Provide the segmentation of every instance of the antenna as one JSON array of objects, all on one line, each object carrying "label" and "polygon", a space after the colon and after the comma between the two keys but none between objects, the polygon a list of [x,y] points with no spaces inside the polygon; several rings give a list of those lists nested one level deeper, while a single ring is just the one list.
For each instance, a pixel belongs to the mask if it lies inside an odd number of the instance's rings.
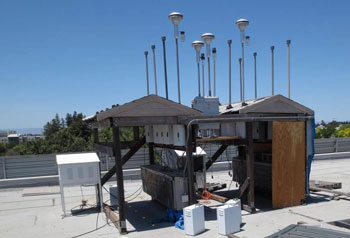
[{"label": "antenna", "polygon": [[290,46],[291,40],[287,40],[286,44],[287,42],[288,52],[288,97],[290,100]]},{"label": "antenna", "polygon": [[204,45],[205,44],[201,41],[194,41],[192,44],[192,45],[195,49],[196,53],[196,58],[198,73],[198,97],[201,97],[200,88],[200,53],[201,49]]},{"label": "antenna", "polygon": [[241,76],[241,85],[242,83],[241,90],[241,97],[242,105],[246,104],[245,103],[244,88],[244,43],[249,44],[250,37],[245,38],[245,28],[249,25],[249,21],[246,19],[240,19],[236,21],[236,24],[239,29],[240,29],[241,35],[241,43],[242,53],[242,57],[241,62],[242,60],[242,66],[240,67],[240,71],[242,71]]},{"label": "antenna", "polygon": [[149,95],[149,80],[148,65],[148,51],[145,51],[144,54],[145,54],[146,66],[146,73],[147,87],[147,95]]},{"label": "antenna", "polygon": [[180,82],[179,65],[179,61],[178,46],[178,42],[179,34],[178,26],[180,22],[183,18],[183,16],[181,13],[177,12],[171,12],[168,17],[172,22],[174,26],[174,32],[176,47],[176,51],[177,69],[177,75],[178,93],[178,100],[181,105],[180,87]]},{"label": "antenna", "polygon": [[206,49],[208,64],[208,73],[209,89],[209,96],[211,96],[211,88],[210,71],[210,58],[211,54],[210,45],[212,41],[215,37],[212,33],[206,33],[202,35],[201,38],[205,43],[206,45]]},{"label": "antenna", "polygon": [[201,53],[202,70],[202,93],[204,98],[205,94],[205,86],[204,81],[205,83],[204,76],[204,64],[205,58],[204,53]]},{"label": "antenna", "polygon": [[232,40],[228,40],[229,57],[229,104],[227,108],[232,108],[231,103],[231,46]]},{"label": "antenna", "polygon": [[257,52],[255,52],[253,53],[254,59],[254,74],[255,90],[255,99],[257,99],[257,77],[256,64],[256,60]]},{"label": "antenna", "polygon": [[163,55],[164,65],[164,69],[165,85],[166,95],[166,99],[168,99],[168,88],[167,75],[167,71],[166,56],[166,51],[165,42],[166,38],[167,37],[163,36],[161,38],[163,45]]},{"label": "antenna", "polygon": [[273,46],[269,47],[271,48],[272,60],[271,64],[272,62],[272,97],[274,94],[274,51],[275,47]]},{"label": "antenna", "polygon": [[214,98],[216,95],[216,48],[214,48],[212,49],[213,65],[213,74],[214,80],[213,84],[214,88],[213,87],[214,93]]},{"label": "antenna", "polygon": [[242,80],[242,58],[239,58],[239,64],[240,72],[239,70],[240,74],[240,97],[242,103],[243,100],[243,95]]},{"label": "antenna", "polygon": [[157,92],[157,84],[156,71],[156,67],[155,52],[155,45],[153,45],[151,46],[153,54],[153,58],[154,74],[155,90],[155,94],[158,95]]}]

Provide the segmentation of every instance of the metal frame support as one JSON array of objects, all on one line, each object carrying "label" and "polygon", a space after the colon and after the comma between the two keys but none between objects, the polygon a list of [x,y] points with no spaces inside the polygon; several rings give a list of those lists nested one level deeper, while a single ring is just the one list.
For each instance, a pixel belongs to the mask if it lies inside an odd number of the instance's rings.
[{"label": "metal frame support", "polygon": [[125,233],[127,232],[126,225],[125,202],[124,189],[123,174],[122,165],[123,165],[121,153],[120,132],[119,127],[115,126],[113,126],[113,135],[114,149],[115,163],[117,179],[118,193],[118,200],[119,222],[119,232],[121,233]]}]

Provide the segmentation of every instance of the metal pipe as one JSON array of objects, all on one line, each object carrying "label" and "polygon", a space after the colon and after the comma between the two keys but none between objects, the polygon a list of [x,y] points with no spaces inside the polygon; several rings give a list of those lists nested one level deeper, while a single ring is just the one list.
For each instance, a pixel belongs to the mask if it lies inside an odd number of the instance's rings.
[{"label": "metal pipe", "polygon": [[229,57],[229,103],[228,107],[230,108],[231,106],[231,48],[232,40],[228,40]]},{"label": "metal pipe", "polygon": [[290,46],[291,40],[287,40],[286,44],[287,42],[288,52],[288,97],[290,100]]},{"label": "metal pipe", "polygon": [[209,96],[211,96],[211,87],[210,72],[210,58],[208,54],[207,58],[208,62],[208,75],[209,89]]},{"label": "metal pipe", "polygon": [[202,88],[203,86],[202,90],[203,98],[205,95],[205,86],[204,81],[205,83],[204,74],[204,62],[205,58],[204,53],[201,54],[202,70]]},{"label": "metal pipe", "polygon": [[157,84],[156,71],[156,67],[155,52],[155,45],[153,45],[151,46],[153,54],[153,58],[154,74],[155,90],[155,94],[158,95],[157,92]]},{"label": "metal pipe", "polygon": [[201,97],[200,88],[200,63],[198,60],[197,64],[198,74],[198,97]]},{"label": "metal pipe", "polygon": [[163,47],[163,53],[164,67],[164,71],[165,83],[166,99],[168,99],[168,88],[167,73],[166,55],[166,51],[165,42],[166,38],[167,37],[163,36],[160,38],[162,39]]},{"label": "metal pipe", "polygon": [[243,97],[242,82],[242,58],[239,58],[239,62],[240,72],[239,70],[240,74],[240,101],[243,102]]},{"label": "metal pipe", "polygon": [[178,102],[181,104],[180,86],[180,81],[179,66],[179,60],[178,45],[178,39],[177,36],[175,40],[176,42],[176,52],[177,68],[177,77],[178,93]]},{"label": "metal pipe", "polygon": [[241,44],[242,48],[242,105],[245,104],[245,94],[244,90],[245,92],[244,83],[244,44],[243,40]]},{"label": "metal pipe", "polygon": [[274,94],[274,48],[276,47],[272,46],[271,45],[272,60],[272,97]]},{"label": "metal pipe", "polygon": [[147,87],[147,95],[149,95],[149,80],[148,65],[148,51],[145,51],[144,54],[145,54],[146,64],[146,73]]},{"label": "metal pipe", "polygon": [[256,63],[256,59],[257,53],[255,52],[253,53],[254,59],[254,74],[255,90],[255,99],[257,99],[257,78]]},{"label": "metal pipe", "polygon": [[216,94],[216,48],[214,48],[212,49],[213,57],[213,89],[214,93],[213,95],[215,98]]}]

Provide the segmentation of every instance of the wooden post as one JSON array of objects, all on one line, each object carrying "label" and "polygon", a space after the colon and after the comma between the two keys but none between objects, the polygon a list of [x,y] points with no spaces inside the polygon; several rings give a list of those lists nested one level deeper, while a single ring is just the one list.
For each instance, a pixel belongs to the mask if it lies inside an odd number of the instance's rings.
[{"label": "wooden post", "polygon": [[150,165],[154,164],[155,160],[154,162],[154,143],[149,143],[149,149],[148,147],[149,155],[149,164],[152,164]]},{"label": "wooden post", "polygon": [[249,177],[250,178],[249,183],[248,204],[251,208],[255,208],[254,199],[255,195],[254,194],[254,158],[253,143],[253,139],[252,122],[246,122],[246,130],[247,144],[246,148],[247,168],[247,177]]},{"label": "wooden post", "polygon": [[125,205],[124,188],[122,164],[123,166],[121,152],[120,134],[119,127],[113,125],[113,139],[115,162],[117,179],[118,193],[118,199],[119,221],[119,228],[120,233],[126,233],[127,231],[126,226]]},{"label": "wooden post", "polygon": [[191,125],[188,129],[187,140],[186,146],[186,150],[187,170],[188,180],[189,200],[189,205],[195,204],[196,202],[195,194],[194,179],[194,171],[193,160],[193,156],[192,139],[193,141],[192,132],[192,127]]},{"label": "wooden post", "polygon": [[133,135],[134,141],[138,141],[140,139],[139,134],[139,127],[135,126],[133,128]]}]

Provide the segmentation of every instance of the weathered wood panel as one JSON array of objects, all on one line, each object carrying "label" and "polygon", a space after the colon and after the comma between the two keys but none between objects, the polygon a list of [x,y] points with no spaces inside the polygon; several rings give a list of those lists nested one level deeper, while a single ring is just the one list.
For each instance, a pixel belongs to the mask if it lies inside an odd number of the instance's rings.
[{"label": "weathered wood panel", "polygon": [[272,204],[273,208],[280,208],[297,205],[300,205],[302,200],[305,199],[305,165],[306,161],[305,126],[305,122],[286,122],[274,121],[273,126],[272,161]]}]

